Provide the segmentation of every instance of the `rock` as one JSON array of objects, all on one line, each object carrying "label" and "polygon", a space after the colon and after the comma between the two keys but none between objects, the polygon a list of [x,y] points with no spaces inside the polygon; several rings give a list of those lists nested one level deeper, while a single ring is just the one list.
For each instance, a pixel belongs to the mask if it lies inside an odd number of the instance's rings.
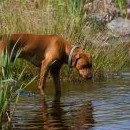
[{"label": "rock", "polygon": [[116,37],[130,35],[130,20],[121,18],[122,17],[119,17],[113,20],[109,23],[107,23],[107,27],[110,31],[112,34],[113,35]]}]

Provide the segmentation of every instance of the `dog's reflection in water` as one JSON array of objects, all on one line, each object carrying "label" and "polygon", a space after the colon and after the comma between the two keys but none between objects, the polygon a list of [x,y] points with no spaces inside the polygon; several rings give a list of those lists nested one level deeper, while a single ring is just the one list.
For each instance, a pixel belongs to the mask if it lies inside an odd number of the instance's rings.
[{"label": "dog's reflection in water", "polygon": [[[43,126],[45,130],[52,129],[56,129],[71,130],[69,129],[80,130],[87,129],[93,127],[94,123],[93,114],[93,107],[91,102],[86,102],[85,105],[81,105],[77,107],[77,106],[73,105],[75,106],[72,105],[71,100],[67,103],[62,103],[60,100],[60,96],[56,96],[51,104],[52,105],[48,105],[46,101],[42,101],[42,105],[43,121]],[[73,106],[73,110],[72,108]]]}]

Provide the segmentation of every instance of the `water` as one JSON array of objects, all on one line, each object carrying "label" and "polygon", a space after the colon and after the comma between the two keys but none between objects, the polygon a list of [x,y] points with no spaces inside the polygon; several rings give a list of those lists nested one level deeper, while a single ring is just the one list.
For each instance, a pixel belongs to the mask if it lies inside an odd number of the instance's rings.
[{"label": "water", "polygon": [[[48,95],[44,101],[40,98],[39,94],[35,85],[30,88],[23,94],[21,94],[19,102],[15,113],[13,119],[13,126],[12,126],[14,130],[130,130],[130,77],[127,73],[123,72],[120,76],[114,76],[117,78],[109,78],[106,80],[97,81],[79,82],[62,82],[62,95],[60,101],[58,97],[56,100],[53,96],[54,95],[52,82],[47,83],[47,95]],[[30,94],[30,89],[33,94]]]}]

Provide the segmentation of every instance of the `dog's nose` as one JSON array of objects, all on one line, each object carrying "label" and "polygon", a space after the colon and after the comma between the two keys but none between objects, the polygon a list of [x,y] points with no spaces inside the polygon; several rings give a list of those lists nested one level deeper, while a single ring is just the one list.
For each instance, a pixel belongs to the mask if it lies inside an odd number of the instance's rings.
[{"label": "dog's nose", "polygon": [[93,78],[92,75],[88,75],[87,78],[89,80],[91,80]]}]

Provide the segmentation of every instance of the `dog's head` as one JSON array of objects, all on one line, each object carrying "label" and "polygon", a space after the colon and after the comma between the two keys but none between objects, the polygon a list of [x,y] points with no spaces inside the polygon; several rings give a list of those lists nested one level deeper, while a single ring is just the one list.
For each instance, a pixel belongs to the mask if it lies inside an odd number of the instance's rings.
[{"label": "dog's head", "polygon": [[74,58],[73,63],[73,65],[74,63],[77,70],[78,70],[81,76],[85,79],[91,79],[92,77],[92,56],[88,53],[83,52],[79,52],[77,53],[76,54]]}]

